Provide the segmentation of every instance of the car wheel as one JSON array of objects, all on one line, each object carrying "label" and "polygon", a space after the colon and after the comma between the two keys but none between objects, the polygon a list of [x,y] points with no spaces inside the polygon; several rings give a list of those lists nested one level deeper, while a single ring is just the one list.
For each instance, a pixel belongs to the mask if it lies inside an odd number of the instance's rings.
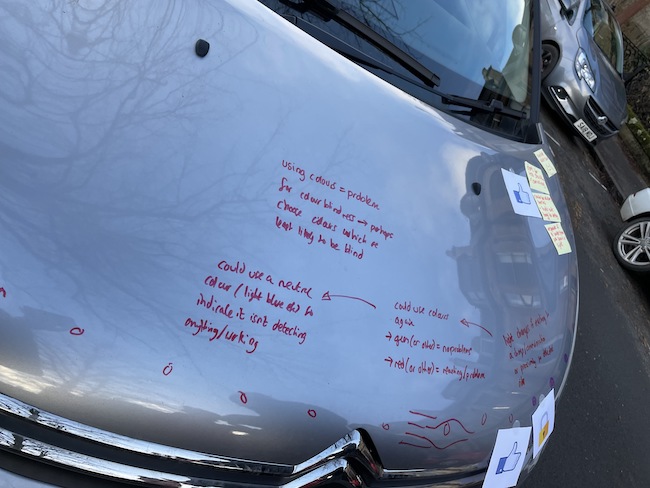
[{"label": "car wheel", "polygon": [[614,254],[621,265],[628,270],[640,272],[650,272],[650,216],[645,216],[630,221],[620,230],[615,239],[613,245]]},{"label": "car wheel", "polygon": [[552,44],[548,43],[544,43],[542,46],[542,69],[541,74],[543,79],[550,74],[556,65],[559,59],[559,51],[557,47]]}]

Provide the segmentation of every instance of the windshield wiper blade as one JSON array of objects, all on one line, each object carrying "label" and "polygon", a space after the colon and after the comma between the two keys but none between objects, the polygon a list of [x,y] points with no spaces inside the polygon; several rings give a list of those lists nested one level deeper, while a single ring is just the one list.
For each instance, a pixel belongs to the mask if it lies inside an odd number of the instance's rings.
[{"label": "windshield wiper blade", "polygon": [[[419,76],[414,73],[419,82],[399,73],[380,61],[368,55],[326,31],[303,19],[292,15],[283,15],[284,18],[322,42],[340,54],[357,63],[373,69],[382,71],[440,97],[442,105],[454,105],[469,108],[483,112],[499,114],[519,119],[524,119],[528,117],[527,113],[504,106],[503,102],[495,99],[485,100],[480,100],[445,93],[436,88],[439,83],[439,78],[430,72],[436,79],[436,84],[426,83],[432,78]],[[330,2],[317,0],[305,0],[301,3],[297,3],[291,0],[281,0],[284,4],[289,5],[299,12],[310,11],[325,19],[331,19],[331,12],[327,6],[332,7]],[[307,7],[307,3],[314,4]]]},{"label": "windshield wiper blade", "polygon": [[521,119],[527,118],[528,114],[523,111],[515,110],[505,106],[502,101],[495,99],[485,100],[468,98],[455,95],[441,93],[441,102],[446,105],[455,105],[474,109],[489,113],[502,114],[511,117]]},{"label": "windshield wiper blade", "polygon": [[423,82],[427,86],[432,87],[439,86],[440,80],[438,76],[427,68],[412,56],[400,48],[391,41],[352,15],[336,7],[329,0],[281,0],[282,3],[302,13],[309,11],[318,15],[326,21],[333,20],[360,36],[387,54]]},{"label": "windshield wiper blade", "polygon": [[433,87],[424,85],[419,78],[415,79],[399,72],[380,61],[366,54],[359,49],[345,42],[332,34],[301,18],[293,15],[285,14],[282,17],[325,44],[338,53],[356,63],[364,66],[368,68],[380,71],[434,94],[440,96],[440,92]]}]

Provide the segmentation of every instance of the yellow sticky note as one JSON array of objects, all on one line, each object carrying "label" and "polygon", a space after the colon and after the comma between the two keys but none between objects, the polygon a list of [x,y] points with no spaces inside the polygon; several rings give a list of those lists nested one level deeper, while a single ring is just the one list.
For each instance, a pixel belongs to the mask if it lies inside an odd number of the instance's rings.
[{"label": "yellow sticky note", "polygon": [[551,177],[557,173],[556,169],[553,163],[542,148],[534,152],[536,157],[540,163],[547,173],[548,177]]},{"label": "yellow sticky note", "polygon": [[566,254],[572,252],[571,247],[560,223],[554,223],[550,224],[546,224],[545,227],[559,255]]},{"label": "yellow sticky note", "polygon": [[551,222],[561,222],[561,218],[557,209],[550,195],[537,193],[534,193],[533,195],[543,220]]},{"label": "yellow sticky note", "polygon": [[550,192],[546,184],[545,178],[543,172],[538,167],[534,166],[527,161],[525,161],[525,168],[530,187],[534,190],[547,194]]}]

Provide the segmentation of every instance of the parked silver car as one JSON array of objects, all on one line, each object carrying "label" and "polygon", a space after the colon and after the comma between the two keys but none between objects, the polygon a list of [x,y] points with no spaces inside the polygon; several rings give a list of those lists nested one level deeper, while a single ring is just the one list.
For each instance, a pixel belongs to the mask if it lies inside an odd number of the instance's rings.
[{"label": "parked silver car", "polygon": [[611,9],[604,0],[542,0],[542,56],[543,96],[587,141],[594,143],[616,134],[627,117],[627,107],[623,73],[623,62],[624,50],[621,29]]},{"label": "parked silver car", "polygon": [[428,486],[473,486],[488,477],[515,479],[533,467],[553,430],[555,400],[561,396],[572,360],[578,309],[578,270],[570,216],[539,118],[540,57],[538,1],[312,1],[200,0],[168,1],[54,0],[0,3],[0,397],[0,486],[100,486],[104,480],[126,485],[174,487]]},{"label": "parked silver car", "polygon": [[621,218],[625,223],[618,232],[613,242],[614,254],[621,265],[628,270],[638,272],[650,272],[650,188],[645,188],[627,197],[620,209]]}]

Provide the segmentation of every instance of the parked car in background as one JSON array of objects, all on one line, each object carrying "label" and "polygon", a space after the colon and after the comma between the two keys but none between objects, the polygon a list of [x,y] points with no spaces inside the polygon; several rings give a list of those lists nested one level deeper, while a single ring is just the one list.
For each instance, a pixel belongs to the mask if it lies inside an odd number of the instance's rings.
[{"label": "parked car in background", "polygon": [[53,0],[46,2],[0,2],[0,420],[0,486],[107,486],[262,488],[477,486],[487,477],[515,480],[533,468],[553,431],[555,402],[562,394],[572,361],[578,311],[578,269],[570,215],[539,117],[541,65],[538,0],[345,0],[341,1],[171,0]]},{"label": "parked car in background", "polygon": [[621,217],[625,224],[618,232],[613,243],[614,254],[621,265],[628,270],[639,272],[650,272],[650,188],[646,188],[627,197],[620,210]]},{"label": "parked car in background", "polygon": [[544,97],[586,140],[594,144],[601,140],[615,135],[627,118],[625,89],[623,77],[623,63],[624,49],[621,29],[612,11],[604,0],[541,0],[542,10],[542,80]]}]

